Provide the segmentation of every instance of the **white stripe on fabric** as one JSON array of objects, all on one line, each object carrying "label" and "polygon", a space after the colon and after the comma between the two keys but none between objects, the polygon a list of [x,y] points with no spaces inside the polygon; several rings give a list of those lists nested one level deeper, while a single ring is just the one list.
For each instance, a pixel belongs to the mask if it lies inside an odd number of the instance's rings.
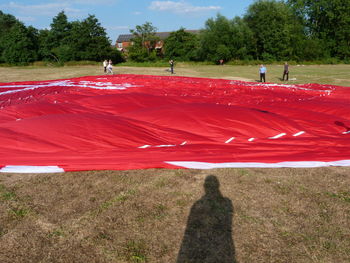
[{"label": "white stripe on fabric", "polygon": [[299,136],[305,133],[304,131],[301,131],[293,135],[294,137]]},{"label": "white stripe on fabric", "polygon": [[277,139],[286,135],[286,133],[281,133],[277,135],[272,137],[269,137],[269,139]]},{"label": "white stripe on fabric", "polygon": [[1,168],[0,171],[2,173],[58,173],[65,172],[64,169],[61,168],[57,166],[35,166],[15,165],[8,165],[6,166]]},{"label": "white stripe on fabric", "polygon": [[181,161],[166,161],[166,163],[176,166],[185,168],[194,169],[204,169],[227,168],[285,168],[283,167],[292,168],[311,168],[315,167],[338,166],[350,166],[350,160],[340,160],[338,161],[325,162],[317,161],[303,161],[287,162],[269,163],[247,162],[218,163],[199,162]]},{"label": "white stripe on fabric", "polygon": [[226,144],[231,142],[231,141],[235,139],[235,137],[232,137],[225,142]]}]

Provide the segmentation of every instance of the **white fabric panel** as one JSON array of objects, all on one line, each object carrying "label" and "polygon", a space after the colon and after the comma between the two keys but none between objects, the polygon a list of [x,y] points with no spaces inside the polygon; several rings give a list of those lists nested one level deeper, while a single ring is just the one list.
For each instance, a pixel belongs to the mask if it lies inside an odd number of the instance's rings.
[{"label": "white fabric panel", "polygon": [[350,160],[340,160],[338,161],[327,162],[313,161],[302,161],[290,162],[268,163],[247,162],[227,163],[209,163],[205,162],[173,161],[167,161],[166,163],[176,166],[192,169],[204,169],[227,168],[281,168],[285,167],[294,168],[311,168],[315,167],[338,166],[350,166]]},{"label": "white fabric panel", "polygon": [[9,165],[0,169],[0,172],[5,173],[58,173],[65,172],[64,169],[60,168],[57,166],[35,166]]}]

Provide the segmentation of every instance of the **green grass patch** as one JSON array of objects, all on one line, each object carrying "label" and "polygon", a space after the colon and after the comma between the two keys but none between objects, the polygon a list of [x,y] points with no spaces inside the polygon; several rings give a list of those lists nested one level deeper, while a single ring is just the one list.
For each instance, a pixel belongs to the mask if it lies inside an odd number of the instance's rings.
[{"label": "green grass patch", "polygon": [[12,191],[10,191],[2,185],[0,183],[0,200],[5,201],[9,201],[18,199],[17,198],[16,193]]},{"label": "green grass patch", "polygon": [[325,194],[330,197],[337,199],[338,199],[345,202],[350,203],[350,192],[342,192],[338,193],[326,192]]},{"label": "green grass patch", "polygon": [[127,241],[124,248],[123,253],[124,258],[129,262],[136,263],[140,263],[147,262],[147,246],[145,241],[143,240],[131,240]]},{"label": "green grass patch", "polygon": [[16,208],[12,208],[8,210],[9,216],[13,219],[19,220],[23,218],[29,214],[29,209],[22,207],[14,207]]},{"label": "green grass patch", "polygon": [[58,237],[64,237],[65,235],[64,231],[60,228],[59,228],[57,229],[56,229],[51,232],[50,232],[48,236],[51,238]]}]

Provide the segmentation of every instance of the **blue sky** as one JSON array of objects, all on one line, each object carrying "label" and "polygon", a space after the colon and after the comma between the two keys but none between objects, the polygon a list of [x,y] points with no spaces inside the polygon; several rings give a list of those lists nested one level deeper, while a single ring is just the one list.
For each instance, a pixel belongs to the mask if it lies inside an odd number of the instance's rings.
[{"label": "blue sky", "polygon": [[156,1],[148,0],[10,0],[0,0],[0,10],[5,13],[13,15],[28,26],[31,25],[38,29],[49,28],[53,17],[57,15],[60,11],[64,10],[67,16],[69,21],[80,20],[84,19],[90,14],[95,15],[114,44],[119,34],[126,34],[137,25],[142,25],[147,21],[152,23],[156,27],[158,32],[171,31],[177,30],[181,27],[188,29],[202,29],[206,20],[215,16],[219,13],[229,18],[237,16],[242,16],[246,11],[248,7],[255,0],[172,0],[166,1],[160,0]]}]

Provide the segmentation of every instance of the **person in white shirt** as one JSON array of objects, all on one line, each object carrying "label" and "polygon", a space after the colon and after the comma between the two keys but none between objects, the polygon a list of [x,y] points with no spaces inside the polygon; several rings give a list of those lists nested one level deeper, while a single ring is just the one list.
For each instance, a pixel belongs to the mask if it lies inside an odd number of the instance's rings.
[{"label": "person in white shirt", "polygon": [[109,73],[113,74],[113,69],[112,62],[110,59],[107,66],[107,75]]},{"label": "person in white shirt", "polygon": [[259,70],[260,76],[260,82],[266,82],[266,71],[267,71],[265,66],[263,65],[261,65]]},{"label": "person in white shirt", "polygon": [[107,73],[107,67],[108,63],[107,60],[105,60],[103,61],[104,73]]}]

